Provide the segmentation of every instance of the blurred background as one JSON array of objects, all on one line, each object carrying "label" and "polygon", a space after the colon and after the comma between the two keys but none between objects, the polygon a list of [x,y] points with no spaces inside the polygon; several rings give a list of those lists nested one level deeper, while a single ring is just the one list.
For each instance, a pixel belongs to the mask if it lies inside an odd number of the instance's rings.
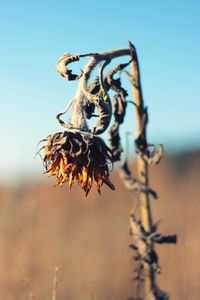
[{"label": "blurred background", "polygon": [[[165,156],[159,165],[151,168],[150,186],[157,191],[159,196],[158,201],[152,201],[154,221],[161,220],[159,230],[164,233],[178,233],[178,242],[176,246],[159,246],[158,250],[162,272],[158,279],[160,287],[170,293],[172,299],[198,299],[200,295],[200,261],[198,253],[200,248],[199,189],[200,163],[200,92],[199,88],[200,50],[199,20],[200,6],[199,1],[145,1],[75,1],[10,1],[0,0],[0,37],[1,41],[0,56],[0,99],[1,103],[0,134],[1,141],[0,158],[0,298],[5,300],[18,299],[51,299],[54,271],[55,266],[59,266],[57,300],[72,299],[126,299],[134,294],[132,253],[128,246],[131,241],[129,234],[129,215],[132,205],[129,193],[125,190],[116,170],[111,174],[111,181],[115,184],[117,193],[104,188],[100,197],[94,188],[86,199],[76,184],[70,193],[67,186],[54,188],[54,180],[46,179],[40,158],[34,159],[37,142],[49,134],[60,130],[54,115],[66,108],[75,92],[77,83],[68,82],[58,75],[55,69],[55,63],[63,53],[86,53],[126,47],[129,39],[136,46],[140,64],[144,98],[149,110],[148,140],[152,143],[163,143],[165,148]],[[133,106],[129,106],[125,124],[122,129],[122,135],[135,130]],[[134,173],[136,173],[132,146],[129,155]]]}]

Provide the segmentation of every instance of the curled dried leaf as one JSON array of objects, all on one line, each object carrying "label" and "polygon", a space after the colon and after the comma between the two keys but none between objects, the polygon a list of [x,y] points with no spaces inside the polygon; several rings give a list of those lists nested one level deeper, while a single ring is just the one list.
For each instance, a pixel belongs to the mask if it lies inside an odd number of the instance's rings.
[{"label": "curled dried leaf", "polygon": [[75,80],[76,80],[80,79],[83,74],[83,72],[82,70],[80,75],[74,74],[73,75],[72,70],[67,69],[67,65],[73,62],[81,60],[79,55],[72,55],[68,53],[66,53],[57,61],[56,66],[57,70],[60,74],[62,76],[68,80],[70,81]]}]

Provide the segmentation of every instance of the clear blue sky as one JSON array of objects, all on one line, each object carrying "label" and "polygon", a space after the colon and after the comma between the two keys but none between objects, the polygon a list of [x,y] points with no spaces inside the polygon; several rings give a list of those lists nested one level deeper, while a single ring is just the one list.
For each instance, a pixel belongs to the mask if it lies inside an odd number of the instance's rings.
[{"label": "clear blue sky", "polygon": [[[200,23],[200,1],[160,0],[86,1],[46,1],[19,1],[0,0],[0,80],[1,84],[0,95],[1,106],[0,129],[1,146],[0,151],[0,177],[5,177],[23,174],[39,168],[41,160],[33,160],[36,142],[50,133],[56,132],[59,128],[56,122],[55,115],[64,108],[75,92],[75,85],[66,81],[58,75],[55,69],[55,62],[64,52],[81,53],[126,47],[128,39],[132,41],[137,49],[141,68],[142,82],[145,101],[149,107],[150,121],[148,129],[149,137],[152,142],[163,142],[167,149],[187,149],[193,146],[200,146]],[[130,128],[132,106],[127,121],[127,128]]]}]

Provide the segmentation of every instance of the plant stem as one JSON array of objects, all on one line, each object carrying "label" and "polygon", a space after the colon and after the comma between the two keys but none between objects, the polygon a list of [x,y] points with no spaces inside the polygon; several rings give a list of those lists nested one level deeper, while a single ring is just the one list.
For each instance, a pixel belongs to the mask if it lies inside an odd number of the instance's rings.
[{"label": "plant stem", "polygon": [[[131,68],[132,84],[132,91],[135,104],[135,111],[137,131],[137,135],[142,133],[142,137],[146,142],[146,124],[144,129],[142,123],[142,113],[144,109],[144,104],[140,79],[140,74],[139,65],[137,57],[136,50],[132,44],[130,44],[133,51],[132,56]],[[152,232],[152,216],[149,196],[147,192],[140,191],[140,207],[141,219],[142,225],[147,232]],[[143,262],[144,267],[145,287],[145,299],[149,299],[148,298],[153,288],[154,284],[154,274],[149,263]],[[148,183],[149,179],[148,174],[148,166],[146,162],[138,154],[137,156],[138,172],[138,176],[141,183],[148,187]],[[151,247],[153,248],[153,243],[149,241]]]},{"label": "plant stem", "polygon": [[54,273],[53,286],[52,296],[52,300],[56,300],[57,298],[57,290],[58,280],[57,275],[59,268],[60,267],[55,267]]},{"label": "plant stem", "polygon": [[84,96],[82,92],[82,88],[79,82],[79,86],[78,88],[72,104],[73,105],[72,116],[70,122],[74,128],[77,128],[81,130],[88,130],[88,129],[85,112],[83,108],[84,104]]}]

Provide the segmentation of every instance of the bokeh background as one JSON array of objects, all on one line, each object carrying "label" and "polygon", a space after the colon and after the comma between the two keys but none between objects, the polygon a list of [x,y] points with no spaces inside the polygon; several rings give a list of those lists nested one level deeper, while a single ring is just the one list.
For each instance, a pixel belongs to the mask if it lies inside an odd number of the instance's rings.
[{"label": "bokeh background", "polygon": [[[64,52],[83,53],[126,47],[128,39],[132,41],[137,49],[140,63],[144,98],[149,110],[150,120],[148,128],[149,141],[153,143],[163,143],[165,147],[165,156],[159,165],[151,168],[151,186],[159,193],[159,201],[152,200],[153,212],[155,221],[161,220],[159,229],[162,233],[178,233],[178,244],[174,246],[159,246],[158,250],[162,272],[158,279],[160,286],[170,292],[171,299],[198,299],[200,295],[200,261],[199,257],[200,239],[199,199],[200,195],[199,181],[200,171],[200,92],[199,88],[200,50],[199,20],[200,6],[199,1],[126,0],[122,1],[52,1],[10,1],[0,0],[0,80],[1,84],[0,95],[1,106],[0,129],[1,146],[0,151],[0,299],[8,300],[15,299],[51,299],[54,273],[54,268],[59,265],[57,296],[57,300],[72,299],[126,299],[134,294],[132,253],[128,246],[131,241],[129,234],[129,215],[132,205],[130,197],[120,180],[116,169],[112,174],[112,181],[115,185],[117,192],[113,192],[103,187],[101,198],[94,189],[86,199],[77,185],[70,193],[67,186],[54,188],[54,180],[46,180],[40,159],[34,159],[36,144],[41,138],[60,130],[54,116],[66,107],[75,93],[76,83],[67,82],[56,73],[55,63]],[[133,106],[129,106],[126,121],[122,130],[122,136],[128,131],[134,132]],[[134,161],[133,147],[130,147],[129,155],[134,173],[136,167]]]}]

